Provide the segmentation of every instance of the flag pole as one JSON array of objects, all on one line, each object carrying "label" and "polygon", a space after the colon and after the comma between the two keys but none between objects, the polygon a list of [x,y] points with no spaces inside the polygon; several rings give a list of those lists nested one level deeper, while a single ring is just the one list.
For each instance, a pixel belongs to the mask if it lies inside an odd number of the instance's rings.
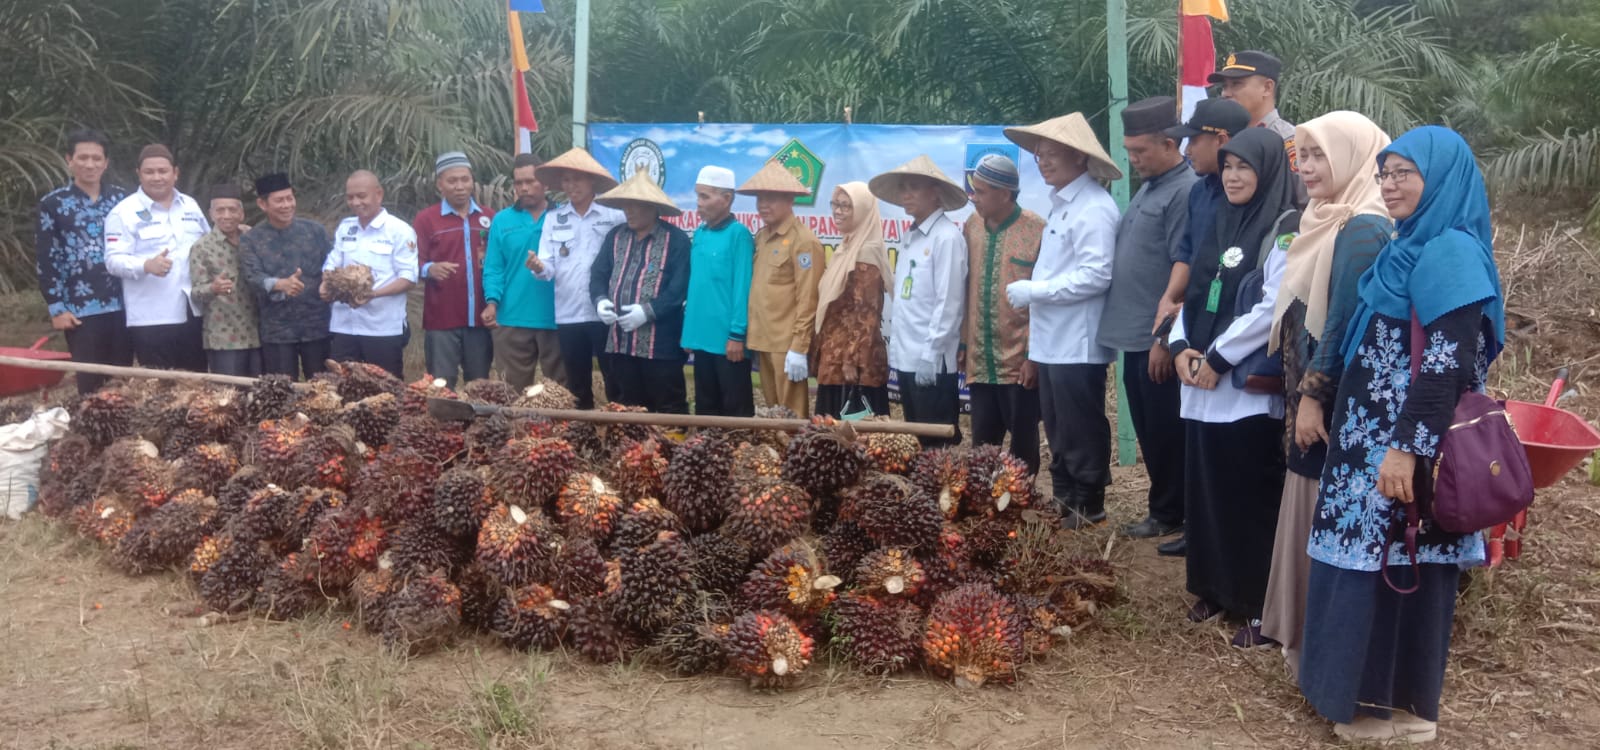
[{"label": "flag pole", "polygon": [[572,125],[573,147],[582,148],[587,147],[587,99],[590,11],[590,0],[576,0],[576,16],[574,64],[573,106]]},{"label": "flag pole", "polygon": [[1176,97],[1178,114],[1181,121],[1184,104],[1184,11],[1184,0],[1177,0],[1177,28],[1175,53],[1176,87]]},{"label": "flag pole", "polygon": [[[1106,6],[1107,24],[1107,46],[1110,92],[1108,125],[1110,156],[1125,176],[1112,184],[1112,194],[1121,209],[1126,209],[1129,199],[1129,181],[1126,149],[1123,142],[1122,112],[1126,108],[1128,96],[1127,77],[1127,30],[1126,26],[1127,0],[1107,0]],[[1137,442],[1131,419],[1126,391],[1121,374],[1125,365],[1125,359],[1120,353],[1117,362],[1117,463],[1124,466],[1133,465],[1136,461]]]}]

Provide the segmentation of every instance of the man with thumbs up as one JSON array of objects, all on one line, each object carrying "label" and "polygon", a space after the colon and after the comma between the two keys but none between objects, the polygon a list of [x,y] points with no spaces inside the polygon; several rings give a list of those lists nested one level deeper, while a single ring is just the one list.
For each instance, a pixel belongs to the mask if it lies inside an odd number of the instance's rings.
[{"label": "man with thumbs up", "polygon": [[211,230],[197,201],[175,189],[179,172],[167,147],[153,143],[140,151],[137,168],[141,189],[121,201],[106,217],[105,236],[107,270],[122,279],[127,324],[136,359],[141,367],[205,371],[206,365],[202,347],[200,320],[191,307],[189,261],[191,246]]},{"label": "man with thumbs up", "polygon": [[267,222],[243,234],[239,243],[245,285],[258,299],[264,373],[309,378],[323,371],[330,352],[330,306],[316,294],[322,280],[322,269],[333,244],[324,225],[297,216],[294,191],[287,174],[272,173],[255,180],[258,207],[266,214]]},{"label": "man with thumbs up", "polygon": [[210,192],[210,208],[213,230],[195,243],[190,255],[191,299],[202,314],[203,342],[209,367],[213,373],[250,377],[260,376],[261,372],[258,302],[255,295],[240,286],[243,275],[238,247],[243,230],[244,212],[239,188],[231,183],[213,187]]}]

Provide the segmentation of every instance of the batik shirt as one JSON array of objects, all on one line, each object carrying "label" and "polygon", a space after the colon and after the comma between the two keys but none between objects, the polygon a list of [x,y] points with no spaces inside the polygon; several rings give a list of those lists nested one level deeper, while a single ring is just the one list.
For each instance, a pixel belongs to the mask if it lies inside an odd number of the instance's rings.
[{"label": "batik shirt", "polygon": [[[204,348],[208,350],[244,350],[260,347],[258,296],[246,285],[238,246],[230,242],[220,230],[214,228],[191,247],[189,259],[192,301],[202,314]],[[211,289],[212,282],[224,275],[235,283],[232,293],[224,295],[214,294]]]},{"label": "batik shirt", "polygon": [[121,280],[109,273],[105,265],[104,228],[107,214],[128,195],[120,187],[102,184],[99,198],[93,200],[73,183],[45,195],[39,202],[36,235],[36,268],[40,290],[52,317],[69,311],[79,318],[123,310]]},{"label": "batik shirt", "polygon": [[969,256],[964,341],[967,351],[967,383],[998,385],[1020,384],[1022,366],[1026,359],[1029,330],[1029,311],[1027,307],[1019,309],[1009,304],[1005,289],[1012,282],[1031,279],[1046,221],[1033,212],[1017,207],[1008,218],[991,232],[985,221],[975,214],[967,219],[964,230]]},{"label": "batik shirt", "polygon": [[[324,225],[297,217],[288,227],[280,229],[269,222],[263,222],[241,236],[240,251],[246,286],[259,297],[262,338],[263,344],[288,344],[315,341],[329,337],[330,305],[320,299],[318,292],[322,278],[322,269],[333,244]],[[293,298],[270,288],[280,279],[292,276],[298,268],[306,289]]]},{"label": "batik shirt", "polygon": [[[1307,551],[1311,558],[1342,569],[1378,572],[1385,545],[1392,565],[1409,560],[1402,544],[1389,540],[1395,524],[1395,502],[1378,491],[1379,468],[1389,448],[1417,455],[1419,464],[1437,454],[1440,437],[1449,429],[1460,394],[1469,389],[1483,391],[1488,367],[1483,304],[1472,304],[1448,313],[1424,327],[1419,375],[1412,382],[1410,322],[1374,313],[1359,339],[1346,344],[1357,348],[1340,381],[1327,462],[1323,472]],[[1486,558],[1481,534],[1451,534],[1424,518],[1418,539],[1418,563],[1478,565]]]}]

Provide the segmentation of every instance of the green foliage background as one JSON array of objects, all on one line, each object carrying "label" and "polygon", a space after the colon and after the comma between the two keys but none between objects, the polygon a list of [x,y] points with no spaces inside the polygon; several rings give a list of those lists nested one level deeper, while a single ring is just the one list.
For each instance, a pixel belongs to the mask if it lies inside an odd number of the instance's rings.
[{"label": "green foliage background", "polygon": [[[39,195],[67,179],[59,152],[65,132],[80,125],[101,128],[116,140],[112,179],[131,186],[130,158],[144,142],[163,141],[176,151],[188,193],[278,168],[290,171],[310,212],[338,215],[343,175],[362,167],[385,176],[391,205],[404,215],[432,199],[431,160],[440,149],[464,148],[475,161],[486,192],[503,191],[511,144],[510,80],[503,0],[0,0],[0,289],[32,285],[33,206]],[[593,0],[590,106],[592,121],[739,121],[838,121],[848,106],[859,123],[1019,123],[1080,109],[1103,129],[1106,106],[1104,1],[1094,0]],[[1281,109],[1294,122],[1337,108],[1361,110],[1394,133],[1424,122],[1442,122],[1462,130],[1477,148],[1493,183],[1504,191],[1591,196],[1600,178],[1600,3],[1582,0],[1230,0],[1233,22],[1216,26],[1218,49],[1264,48],[1285,58]],[[533,67],[526,80],[542,127],[535,148],[547,158],[570,146],[573,0],[546,0],[548,13],[521,17]],[[1173,91],[1177,0],[1129,0],[1130,86],[1133,98]]]}]

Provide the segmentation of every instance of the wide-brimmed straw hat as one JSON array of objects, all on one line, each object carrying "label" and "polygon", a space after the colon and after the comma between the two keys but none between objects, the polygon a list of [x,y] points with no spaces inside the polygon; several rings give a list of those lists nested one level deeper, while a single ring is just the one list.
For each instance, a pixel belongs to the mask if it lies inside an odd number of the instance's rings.
[{"label": "wide-brimmed straw hat", "polygon": [[1048,140],[1074,149],[1089,156],[1089,173],[1097,179],[1109,181],[1120,179],[1123,175],[1121,170],[1111,159],[1098,141],[1091,126],[1081,113],[1075,112],[1030,126],[1005,128],[1003,132],[1007,138],[1031,153],[1036,153],[1037,144],[1042,140]]},{"label": "wide-brimmed straw hat", "polygon": [[930,179],[936,183],[939,192],[941,208],[946,211],[958,210],[969,202],[964,188],[945,174],[927,155],[920,155],[905,164],[871,178],[868,184],[869,190],[879,199],[903,208],[900,196],[907,178],[918,177]]},{"label": "wide-brimmed straw hat", "polygon": [[735,192],[740,194],[751,195],[763,193],[797,196],[809,196],[811,191],[782,164],[776,160],[770,160]]},{"label": "wide-brimmed straw hat", "polygon": [[574,148],[536,168],[535,175],[540,182],[554,189],[559,189],[561,172],[570,171],[592,176],[594,180],[594,189],[597,193],[611,190],[619,185],[618,181],[586,151],[580,148]]},{"label": "wide-brimmed straw hat", "polygon": [[602,205],[613,208],[621,209],[623,203],[630,202],[649,204],[656,207],[659,216],[679,216],[682,212],[649,176],[647,170],[641,170],[620,185],[598,196],[595,200]]}]

